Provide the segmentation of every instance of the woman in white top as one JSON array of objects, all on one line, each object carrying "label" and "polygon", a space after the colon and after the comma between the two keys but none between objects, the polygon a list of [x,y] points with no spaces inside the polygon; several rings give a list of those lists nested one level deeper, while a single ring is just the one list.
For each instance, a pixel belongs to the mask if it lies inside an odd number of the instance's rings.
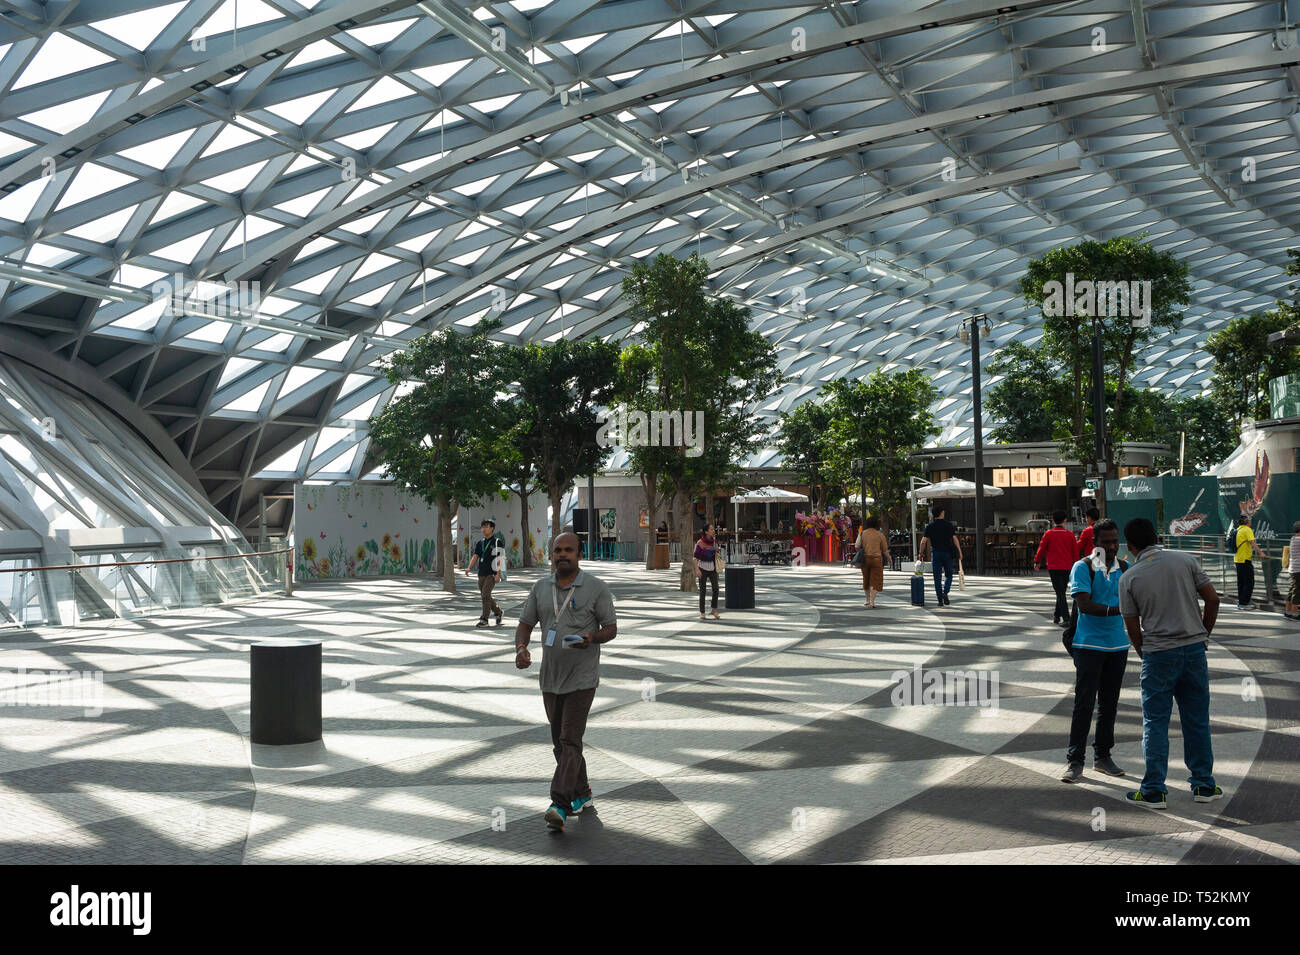
[{"label": "woman in white top", "polygon": [[1290,576],[1290,586],[1285,609],[1284,616],[1294,620],[1300,620],[1300,520],[1293,525],[1293,535],[1289,544],[1289,552],[1290,560],[1287,570]]}]

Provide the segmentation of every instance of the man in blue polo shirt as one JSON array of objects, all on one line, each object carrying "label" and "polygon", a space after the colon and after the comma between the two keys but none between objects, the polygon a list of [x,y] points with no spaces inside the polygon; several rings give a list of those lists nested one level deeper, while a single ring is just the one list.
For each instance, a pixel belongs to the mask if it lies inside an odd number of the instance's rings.
[{"label": "man in blue polo shirt", "polygon": [[1076,602],[1078,613],[1072,652],[1076,673],[1073,710],[1066,768],[1061,777],[1062,782],[1075,783],[1082,775],[1088,736],[1095,704],[1099,710],[1094,741],[1094,770],[1109,776],[1123,776],[1124,772],[1111,758],[1118,701],[1126,667],[1129,642],[1119,608],[1119,581],[1126,566],[1118,560],[1119,540],[1117,525],[1111,520],[1101,520],[1093,526],[1094,545],[1102,551],[1101,556],[1082,559],[1074,564],[1070,574],[1069,592]]}]

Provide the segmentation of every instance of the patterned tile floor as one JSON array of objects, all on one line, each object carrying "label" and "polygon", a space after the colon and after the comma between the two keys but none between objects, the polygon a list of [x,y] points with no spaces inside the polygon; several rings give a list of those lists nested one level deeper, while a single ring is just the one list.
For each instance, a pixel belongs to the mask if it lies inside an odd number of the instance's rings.
[{"label": "patterned tile floor", "polygon": [[[307,585],[288,597],[89,630],[12,633],[0,638],[0,670],[77,670],[103,673],[102,710],[0,704],[0,861],[14,863],[579,862],[704,863],[1294,863],[1300,860],[1300,631],[1276,614],[1226,612],[1210,649],[1216,773],[1228,797],[1212,805],[1195,805],[1186,789],[1176,719],[1171,729],[1171,809],[1159,814],[1122,801],[1132,783],[1090,773],[1075,787],[1059,783],[1070,716],[1072,669],[1049,620],[1051,589],[1043,578],[972,579],[947,609],[907,607],[905,575],[890,574],[879,610],[864,609],[857,577],[845,568],[758,568],[758,610],[725,612],[721,621],[698,621],[692,596],[675,591],[675,573],[595,564],[616,593],[621,635],[603,652],[603,676],[585,742],[598,809],[551,835],[541,821],[553,761],[534,668],[523,673],[512,668],[512,619],[535,572],[519,573],[497,591],[509,614],[503,629],[476,630],[477,594],[445,596],[425,579]],[[320,744],[269,748],[249,744],[247,645],[260,638],[289,635],[324,638],[325,738]],[[919,668],[997,676],[995,705],[898,705],[895,673]],[[1117,728],[1116,760],[1141,774],[1137,660],[1130,659]]]}]

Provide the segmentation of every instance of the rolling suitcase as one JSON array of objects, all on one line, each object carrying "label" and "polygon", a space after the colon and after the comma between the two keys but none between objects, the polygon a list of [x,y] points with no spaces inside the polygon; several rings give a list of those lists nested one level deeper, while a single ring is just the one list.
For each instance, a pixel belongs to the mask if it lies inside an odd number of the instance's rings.
[{"label": "rolling suitcase", "polygon": [[915,573],[910,576],[911,586],[911,605],[925,607],[925,597],[926,579],[924,575]]}]

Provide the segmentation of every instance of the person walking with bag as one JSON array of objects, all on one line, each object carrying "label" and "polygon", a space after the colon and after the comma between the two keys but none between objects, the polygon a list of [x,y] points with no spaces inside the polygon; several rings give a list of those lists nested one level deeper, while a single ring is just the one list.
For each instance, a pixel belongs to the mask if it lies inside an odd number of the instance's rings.
[{"label": "person walking with bag", "polygon": [[699,593],[699,619],[706,619],[705,606],[705,594],[706,586],[711,580],[712,586],[712,615],[715,619],[720,617],[718,610],[718,589],[719,585],[717,565],[718,551],[717,542],[714,534],[715,526],[710,523],[705,528],[702,537],[697,541],[693,557]]},{"label": "person walking with bag", "polygon": [[951,588],[955,563],[959,565],[962,558],[960,542],[956,536],[956,528],[946,517],[946,505],[936,502],[931,509],[933,519],[924,529],[920,547],[919,563],[925,563],[928,559],[932,560],[933,580],[939,606],[950,605],[949,592]]},{"label": "person walking with bag", "polygon": [[481,614],[476,626],[480,628],[487,627],[489,614],[495,615],[496,625],[501,626],[504,612],[492,597],[493,586],[502,580],[502,571],[504,567],[504,545],[495,530],[495,521],[485,518],[481,524],[482,538],[475,543],[466,573],[472,576],[477,568],[478,589],[481,597]]},{"label": "person walking with bag", "polygon": [[1053,512],[1054,527],[1043,534],[1034,557],[1034,570],[1040,570],[1045,560],[1056,596],[1053,623],[1066,623],[1070,617],[1066,598],[1066,590],[1072,569],[1076,562],[1079,543],[1073,534],[1063,526],[1067,516],[1063,509]]},{"label": "person walking with bag", "polygon": [[874,515],[867,518],[858,536],[856,544],[857,550],[856,556],[861,558],[860,568],[862,572],[863,588],[866,595],[865,607],[876,608],[876,595],[883,590],[883,568],[889,560],[889,552],[887,539],[880,529],[880,518]]},{"label": "person walking with bag", "polygon": [[1118,559],[1119,541],[1117,524],[1110,520],[1100,520],[1093,527],[1093,539],[1102,553],[1100,557],[1089,556],[1076,562],[1070,572],[1069,592],[1074,597],[1077,617],[1072,617],[1073,634],[1067,645],[1073,659],[1076,673],[1073,709],[1066,768],[1060,779],[1067,783],[1077,782],[1082,775],[1094,705],[1098,710],[1094,747],[1093,769],[1107,776],[1124,776],[1124,772],[1111,758],[1119,696],[1127,663],[1128,640],[1119,607],[1120,578],[1129,566]]}]

